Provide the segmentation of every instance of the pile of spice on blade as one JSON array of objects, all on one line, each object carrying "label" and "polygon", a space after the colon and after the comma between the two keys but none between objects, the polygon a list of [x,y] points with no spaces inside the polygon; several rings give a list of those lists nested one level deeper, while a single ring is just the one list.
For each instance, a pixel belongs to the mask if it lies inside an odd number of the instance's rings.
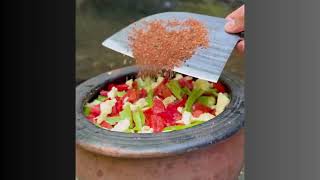
[{"label": "pile of spice on blade", "polygon": [[154,76],[163,70],[170,72],[173,68],[182,65],[184,61],[192,57],[192,56],[198,48],[207,48],[209,43],[208,38],[208,31],[204,25],[200,21],[193,19],[188,19],[183,21],[173,20],[157,20],[145,22],[142,28],[133,28],[133,29],[129,36],[129,44],[132,49],[136,64],[141,67],[149,67],[142,70],[139,75],[148,76]]}]

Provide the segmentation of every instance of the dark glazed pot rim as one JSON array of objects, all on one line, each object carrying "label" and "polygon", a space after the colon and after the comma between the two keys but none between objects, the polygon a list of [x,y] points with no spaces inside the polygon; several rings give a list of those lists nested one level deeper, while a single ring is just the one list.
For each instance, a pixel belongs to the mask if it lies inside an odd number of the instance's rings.
[{"label": "dark glazed pot rim", "polygon": [[228,86],[231,92],[232,99],[226,110],[213,119],[197,126],[183,130],[154,134],[150,133],[146,134],[113,132],[97,127],[86,119],[82,111],[83,106],[91,97],[95,95],[102,86],[106,83],[111,82],[117,79],[137,72],[138,68],[135,66],[130,66],[101,74],[80,84],[76,89],[76,143],[83,148],[93,152],[109,156],[118,157],[135,158],[159,157],[179,154],[185,152],[191,151],[210,144],[214,144],[229,137],[237,132],[244,125],[244,90],[242,81],[226,72],[222,73],[220,80]]}]

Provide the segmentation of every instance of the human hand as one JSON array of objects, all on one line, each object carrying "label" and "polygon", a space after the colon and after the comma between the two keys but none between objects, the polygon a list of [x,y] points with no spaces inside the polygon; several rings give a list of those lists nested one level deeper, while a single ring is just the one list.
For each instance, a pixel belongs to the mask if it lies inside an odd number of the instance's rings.
[{"label": "human hand", "polygon": [[[245,21],[244,20],[245,10],[245,6],[243,5],[237,9],[227,16],[226,18],[228,21],[225,26],[225,31],[229,33],[239,33],[244,31],[244,25]],[[245,47],[245,41],[243,38],[237,43],[236,47],[239,52],[244,53]]]}]

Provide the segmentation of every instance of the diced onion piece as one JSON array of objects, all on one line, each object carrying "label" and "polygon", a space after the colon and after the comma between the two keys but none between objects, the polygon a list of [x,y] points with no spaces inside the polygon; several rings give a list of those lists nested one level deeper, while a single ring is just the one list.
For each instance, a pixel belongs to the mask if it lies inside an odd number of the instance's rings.
[{"label": "diced onion piece", "polygon": [[140,133],[153,133],[153,128],[152,128],[148,126],[143,126],[141,130],[141,131],[138,132]]},{"label": "diced onion piece", "polygon": [[185,123],[181,120],[177,120],[176,123],[180,124],[184,124]]},{"label": "diced onion piece", "polygon": [[160,84],[161,84],[164,79],[163,77],[159,76],[157,79],[157,81],[152,83],[152,86],[151,84],[152,89],[154,89]]},{"label": "diced onion piece", "polygon": [[216,110],[215,114],[218,115],[223,112],[225,108],[230,102],[230,100],[227,95],[223,93],[219,93],[217,99]]},{"label": "diced onion piece", "polygon": [[99,124],[106,119],[107,115],[111,114],[112,113],[112,109],[116,102],[116,100],[114,99],[110,100],[108,100],[104,102],[103,101],[100,105],[100,110],[101,112],[99,116],[97,117],[96,118],[96,122]]},{"label": "diced onion piece", "polygon": [[133,104],[127,101],[126,100],[123,104],[122,108],[124,109],[127,105],[131,106]]},{"label": "diced onion piece", "polygon": [[118,90],[116,87],[112,87],[112,89],[108,92],[107,96],[108,94],[108,98],[113,99],[115,98]]},{"label": "diced onion piece", "polygon": [[204,113],[202,114],[198,117],[195,118],[195,117],[192,118],[193,120],[206,121],[210,120],[215,117],[213,114],[209,113]]},{"label": "diced onion piece", "polygon": [[162,101],[165,106],[166,108],[168,104],[173,103],[176,99],[176,97],[172,95],[166,98]]},{"label": "diced onion piece", "polygon": [[148,104],[145,98],[140,98],[139,100],[134,103],[134,105],[138,106],[138,107],[142,108],[148,105]]},{"label": "diced onion piece", "polygon": [[127,119],[125,119],[120,121],[110,130],[113,131],[121,132],[125,132],[129,129],[130,123],[131,122]]},{"label": "diced onion piece", "polygon": [[130,98],[126,97],[123,99],[123,103],[125,104],[128,100]]},{"label": "diced onion piece", "polygon": [[132,89],[133,80],[131,79],[125,82],[127,83],[124,84],[128,85],[128,89]]},{"label": "diced onion piece", "polygon": [[108,100],[104,102],[103,101],[100,105],[100,110],[102,113],[105,112],[108,114],[110,114],[112,111],[112,107],[115,105],[116,101],[115,99],[111,99],[113,100]]},{"label": "diced onion piece", "polygon": [[141,98],[133,104],[127,101],[123,104],[123,108],[127,105],[129,105],[131,110],[131,111],[135,111],[139,108],[141,108],[141,109],[147,106],[148,105],[145,98]]},{"label": "diced onion piece", "polygon": [[194,84],[194,87],[197,88],[201,89],[205,91],[207,91],[210,87],[210,83],[208,81],[200,79],[197,79]]},{"label": "diced onion piece", "polygon": [[183,111],[183,107],[178,107],[177,110],[178,112],[182,113]]},{"label": "diced onion piece", "polygon": [[182,121],[185,125],[189,125],[191,122],[192,114],[189,112],[185,111],[184,113],[183,111],[182,117],[181,121],[182,119]]},{"label": "diced onion piece", "polygon": [[146,107],[142,108],[142,111],[145,111],[151,108],[152,107]]}]

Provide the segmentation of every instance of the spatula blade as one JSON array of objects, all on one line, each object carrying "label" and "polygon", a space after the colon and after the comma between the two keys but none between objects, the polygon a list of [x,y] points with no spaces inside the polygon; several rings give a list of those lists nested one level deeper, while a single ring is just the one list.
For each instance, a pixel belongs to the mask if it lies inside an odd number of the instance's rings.
[{"label": "spatula blade", "polygon": [[128,36],[134,26],[136,28],[143,25],[142,24],[143,21],[161,20],[168,20],[172,19],[181,20],[185,20],[191,18],[195,19],[201,22],[205,25],[208,30],[209,46],[208,48],[198,48],[195,54],[189,59],[180,67],[175,67],[174,71],[194,77],[206,80],[212,82],[217,82],[229,57],[240,38],[238,35],[230,34],[225,32],[224,26],[227,21],[223,18],[215,17],[204,15],[192,13],[182,12],[167,12],[153,15],[144,18],[128,26],[105,40],[102,44],[106,47],[123,54],[128,56],[133,57],[133,54],[129,44]]}]

